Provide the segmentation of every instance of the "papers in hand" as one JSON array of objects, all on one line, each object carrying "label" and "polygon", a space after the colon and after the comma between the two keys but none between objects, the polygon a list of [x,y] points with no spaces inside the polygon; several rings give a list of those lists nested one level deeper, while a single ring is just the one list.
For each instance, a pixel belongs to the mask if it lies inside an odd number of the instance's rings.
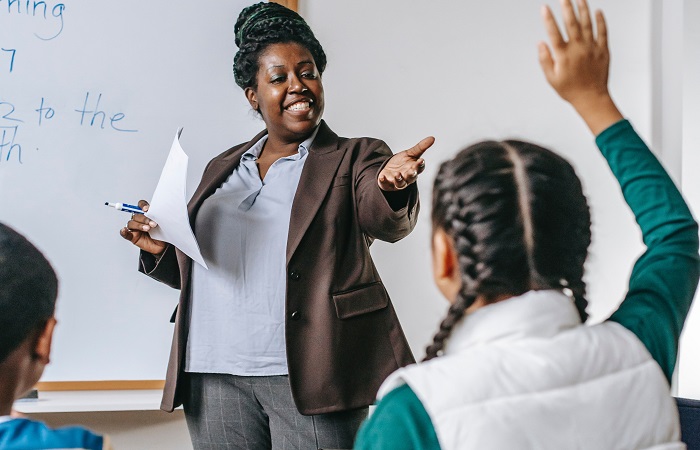
[{"label": "papers in hand", "polygon": [[200,250],[190,224],[187,211],[186,186],[188,162],[188,158],[178,141],[183,128],[179,128],[177,132],[170,151],[151,201],[147,214],[148,217],[156,222],[158,226],[148,231],[152,238],[170,243],[176,247],[196,262],[208,269]]}]

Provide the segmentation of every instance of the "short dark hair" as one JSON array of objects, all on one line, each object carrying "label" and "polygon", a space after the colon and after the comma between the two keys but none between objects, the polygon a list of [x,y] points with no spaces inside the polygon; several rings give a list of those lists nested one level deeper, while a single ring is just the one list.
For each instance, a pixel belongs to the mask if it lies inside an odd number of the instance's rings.
[{"label": "short dark hair", "polygon": [[326,56],[321,45],[304,19],[296,12],[279,4],[271,2],[261,2],[242,9],[236,22],[234,30],[235,34],[235,43],[239,49],[234,58],[233,70],[236,83],[243,89],[257,87],[256,78],[259,67],[258,61],[261,55],[269,45],[278,43],[295,42],[307,48],[313,57],[318,71],[322,74],[326,66]]},{"label": "short dark hair", "polygon": [[462,284],[457,300],[451,307],[432,343],[426,350],[426,360],[437,356],[454,326],[479,295],[489,301],[504,295],[518,296],[532,289],[570,289],[573,295],[574,303],[583,322],[587,319],[584,275],[584,265],[591,240],[591,226],[590,211],[579,180],[573,168],[565,159],[551,151],[528,142],[510,140],[502,142],[484,141],[464,149],[452,159],[442,164],[434,183],[432,219],[433,227],[444,230],[453,240],[457,252]]},{"label": "short dark hair", "polygon": [[4,361],[33,331],[44,324],[53,316],[58,289],[58,281],[55,271],[41,252],[23,236],[8,226],[0,223],[0,362]]}]

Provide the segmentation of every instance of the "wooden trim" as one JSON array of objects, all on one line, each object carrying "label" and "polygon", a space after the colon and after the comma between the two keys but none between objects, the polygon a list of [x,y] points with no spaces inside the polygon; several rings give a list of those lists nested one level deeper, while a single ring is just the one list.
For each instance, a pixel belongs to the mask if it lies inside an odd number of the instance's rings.
[{"label": "wooden trim", "polygon": [[298,12],[298,0],[271,0],[284,6],[288,8]]},{"label": "wooden trim", "polygon": [[105,380],[103,381],[49,381],[37,383],[36,388],[40,391],[72,391],[95,390],[140,390],[163,389],[165,383],[164,380]]}]

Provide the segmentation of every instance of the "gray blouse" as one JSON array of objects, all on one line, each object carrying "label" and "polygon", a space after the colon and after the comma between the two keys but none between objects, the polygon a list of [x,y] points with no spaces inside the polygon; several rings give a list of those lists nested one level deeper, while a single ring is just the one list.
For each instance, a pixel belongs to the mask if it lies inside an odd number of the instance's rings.
[{"label": "gray blouse", "polygon": [[261,181],[256,161],[267,139],[266,135],[242,155],[240,164],[229,177],[202,205],[196,217],[195,232],[202,254],[209,266],[208,270],[197,264],[193,264],[190,326],[185,359],[185,372],[220,373],[245,376],[287,375],[285,342],[286,248],[292,204],[309,150],[318,129],[299,146],[298,153],[276,160]]}]

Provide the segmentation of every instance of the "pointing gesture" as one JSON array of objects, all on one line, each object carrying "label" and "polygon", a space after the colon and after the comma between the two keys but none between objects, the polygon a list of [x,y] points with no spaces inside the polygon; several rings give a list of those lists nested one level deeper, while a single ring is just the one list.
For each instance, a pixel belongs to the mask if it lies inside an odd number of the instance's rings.
[{"label": "pointing gesture", "polygon": [[425,162],[422,156],[425,151],[432,146],[435,140],[434,137],[427,137],[411,148],[394,155],[384,167],[378,175],[378,184],[381,189],[385,191],[394,191],[403,189],[416,181],[418,176],[425,169]]}]

